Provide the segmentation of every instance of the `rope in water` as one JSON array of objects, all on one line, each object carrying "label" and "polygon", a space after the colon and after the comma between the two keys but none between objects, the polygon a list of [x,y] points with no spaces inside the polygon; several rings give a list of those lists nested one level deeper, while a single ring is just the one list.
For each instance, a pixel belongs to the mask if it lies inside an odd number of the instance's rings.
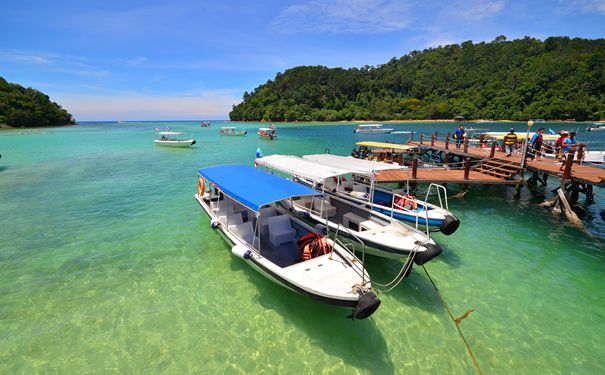
[{"label": "rope in water", "polygon": [[467,311],[467,313],[460,318],[456,319],[453,315],[447,303],[441,294],[438,288],[435,283],[430,276],[425,266],[423,264],[422,266],[426,274],[437,293],[442,304],[445,308],[448,314],[454,323],[459,334],[467,349],[472,360],[476,370],[477,370],[478,374],[483,375],[482,371],[475,356],[474,355],[472,350],[461,329],[460,330],[459,324],[472,310]]}]

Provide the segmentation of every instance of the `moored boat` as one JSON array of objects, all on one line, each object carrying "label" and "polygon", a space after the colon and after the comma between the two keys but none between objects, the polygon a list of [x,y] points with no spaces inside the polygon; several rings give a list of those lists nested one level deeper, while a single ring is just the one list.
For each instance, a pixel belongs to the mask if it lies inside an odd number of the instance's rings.
[{"label": "moored boat", "polygon": [[210,122],[204,121],[205,122],[201,122],[200,127],[209,127],[211,126]]},{"label": "moored boat", "polygon": [[270,127],[262,127],[258,129],[257,133],[259,137],[271,140],[273,140],[277,139],[277,135],[275,126],[273,125]]},{"label": "moored boat", "polygon": [[357,126],[357,128],[353,131],[356,133],[389,133],[394,131],[394,129],[392,128],[384,128],[382,124],[361,124]]},{"label": "moored boat", "polygon": [[600,122],[596,122],[587,127],[587,131],[605,131],[605,124]]},{"label": "moored boat", "polygon": [[210,218],[212,227],[218,230],[233,245],[232,253],[269,279],[284,287],[316,300],[337,306],[353,308],[352,318],[365,319],[379,307],[380,301],[371,291],[371,281],[362,261],[339,242],[317,233],[314,228],[294,216],[286,209],[293,200],[319,196],[318,192],[301,185],[247,166],[235,165],[225,165],[199,169],[197,201]]},{"label": "moored boat", "polygon": [[442,250],[430,237],[428,231],[423,232],[391,217],[369,209],[366,205],[352,201],[334,193],[334,189],[330,182],[334,180],[339,181],[351,171],[324,165],[298,157],[282,155],[273,155],[268,157],[258,158],[255,163],[273,171],[277,171],[288,175],[294,180],[311,187],[325,195],[323,198],[313,197],[303,197],[292,201],[291,210],[299,215],[316,224],[325,225],[343,237],[363,242],[366,253],[385,258],[404,259],[411,265],[412,261],[419,265],[422,265],[440,254]]},{"label": "moored boat", "polygon": [[243,136],[247,135],[247,130],[234,127],[221,127],[220,130],[220,135],[229,136]]},{"label": "moored boat", "polygon": [[166,131],[157,131],[156,129],[154,143],[156,146],[171,147],[179,147],[181,148],[190,147],[196,143],[195,139],[189,134],[184,132]]}]

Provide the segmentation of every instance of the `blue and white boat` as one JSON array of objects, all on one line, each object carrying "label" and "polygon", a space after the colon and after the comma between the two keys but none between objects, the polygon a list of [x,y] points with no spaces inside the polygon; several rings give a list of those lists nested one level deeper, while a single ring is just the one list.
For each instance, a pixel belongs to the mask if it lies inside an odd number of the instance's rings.
[{"label": "blue and white boat", "polygon": [[[449,235],[455,232],[460,224],[460,220],[449,211],[446,189],[442,185],[434,184],[429,185],[424,201],[405,193],[404,189],[392,189],[380,186],[376,183],[380,173],[384,171],[405,169],[405,167],[396,165],[330,154],[303,155],[303,158],[328,166],[349,170],[353,178],[348,181],[339,180],[332,184],[330,191],[334,194],[359,203],[363,205],[369,205],[373,210],[406,222],[415,223],[417,228],[428,225],[434,227],[438,227],[443,234]],[[428,203],[431,193],[435,192],[439,204]]]},{"label": "blue and white boat", "polygon": [[[239,165],[224,165],[199,169],[198,192],[194,197],[210,218],[212,227],[220,232],[232,246],[232,253],[241,258],[250,266],[266,277],[284,287],[316,300],[337,306],[353,308],[352,318],[366,319],[380,306],[380,300],[371,292],[371,281],[362,261],[338,241],[317,233],[326,227],[313,228],[288,211],[295,199],[318,197],[319,193],[309,188],[251,167]],[[307,238],[317,238],[299,250],[300,245]]]},{"label": "blue and white boat", "polygon": [[293,201],[292,211],[316,224],[325,225],[340,236],[352,240],[357,240],[364,244],[365,252],[379,257],[405,260],[406,268],[411,270],[412,262],[421,265],[427,262],[440,254],[442,250],[430,237],[428,230],[424,232],[391,217],[372,210],[364,204],[342,197],[334,193],[334,180],[340,180],[350,172],[345,169],[331,167],[298,157],[286,155],[273,155],[256,159],[255,163],[268,169],[285,174],[304,185],[312,187],[325,195],[322,199],[315,197],[305,197]]}]

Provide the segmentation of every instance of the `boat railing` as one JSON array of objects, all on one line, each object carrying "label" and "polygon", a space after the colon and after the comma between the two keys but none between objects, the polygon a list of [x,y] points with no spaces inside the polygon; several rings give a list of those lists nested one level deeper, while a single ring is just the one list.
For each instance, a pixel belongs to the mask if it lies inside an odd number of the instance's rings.
[{"label": "boat railing", "polygon": [[[420,206],[424,207],[425,231],[427,238],[430,238],[429,224],[428,213],[428,207],[426,207],[425,203],[418,200],[414,197],[410,195],[403,195],[395,193],[392,197],[390,216],[391,224],[398,220],[394,218],[394,212],[396,208],[403,211],[407,210],[404,205],[397,203],[402,201],[406,204],[409,202],[412,207],[416,207],[416,209]],[[419,222],[420,216],[417,211],[416,211],[415,220],[415,228],[419,231]]]},{"label": "boat railing", "polygon": [[432,194],[436,194],[439,202],[439,207],[449,212],[448,200],[447,195],[447,189],[442,185],[434,183],[431,183],[428,188],[425,197],[425,201],[427,204],[434,188],[435,192]]},{"label": "boat railing", "polygon": [[[361,249],[361,268],[362,286],[366,284],[365,275],[365,243],[358,237],[349,230],[346,234],[354,239],[348,239],[347,244],[338,237],[342,225],[339,223],[337,226],[333,236],[332,241],[340,246],[353,256],[355,256],[356,250],[356,242],[358,242]],[[329,227],[327,227],[327,235],[329,239]]]}]

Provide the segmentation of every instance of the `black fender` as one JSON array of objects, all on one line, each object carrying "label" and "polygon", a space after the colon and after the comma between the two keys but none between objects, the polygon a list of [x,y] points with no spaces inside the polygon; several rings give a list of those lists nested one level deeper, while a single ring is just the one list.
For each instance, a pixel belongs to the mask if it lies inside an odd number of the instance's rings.
[{"label": "black fender", "polygon": [[460,225],[460,220],[456,217],[452,215],[447,215],[445,219],[439,228],[442,233],[446,235],[450,235],[454,233],[458,228]]},{"label": "black fender", "polygon": [[352,314],[347,317],[354,319],[365,319],[372,315],[378,308],[380,306],[381,302],[375,294],[371,292],[367,292],[360,294],[357,305],[353,309]]},{"label": "black fender", "polygon": [[431,243],[424,245],[426,250],[421,252],[417,252],[414,258],[415,263],[420,266],[424,264],[442,253],[442,249],[439,245]]}]

